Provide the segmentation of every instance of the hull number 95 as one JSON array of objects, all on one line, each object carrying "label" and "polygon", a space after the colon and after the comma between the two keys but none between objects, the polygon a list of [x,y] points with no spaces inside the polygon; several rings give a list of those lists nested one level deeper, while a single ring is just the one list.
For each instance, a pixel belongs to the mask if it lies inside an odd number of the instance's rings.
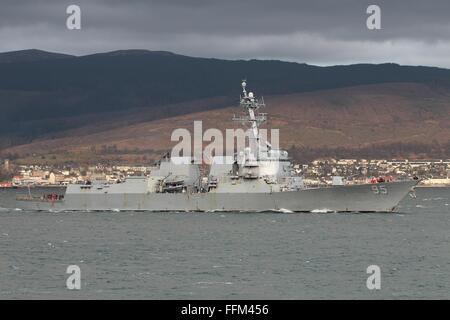
[{"label": "hull number 95", "polygon": [[371,188],[374,194],[388,194],[388,191],[385,185],[372,185]]}]

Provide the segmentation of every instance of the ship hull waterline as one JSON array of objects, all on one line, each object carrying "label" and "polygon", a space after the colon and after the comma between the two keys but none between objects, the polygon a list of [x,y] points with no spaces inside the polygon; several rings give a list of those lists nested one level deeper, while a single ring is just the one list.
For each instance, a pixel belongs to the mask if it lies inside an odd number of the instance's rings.
[{"label": "ship hull waterline", "polygon": [[116,193],[92,194],[86,193],[66,194],[63,201],[50,201],[14,200],[14,203],[9,203],[7,207],[27,210],[50,211],[148,211],[207,212],[221,211],[256,212],[275,211],[312,212],[395,212],[400,201],[412,191],[418,181],[402,181],[376,184],[349,185],[307,189],[296,191],[291,191],[267,193],[218,193],[214,192],[200,193]]}]

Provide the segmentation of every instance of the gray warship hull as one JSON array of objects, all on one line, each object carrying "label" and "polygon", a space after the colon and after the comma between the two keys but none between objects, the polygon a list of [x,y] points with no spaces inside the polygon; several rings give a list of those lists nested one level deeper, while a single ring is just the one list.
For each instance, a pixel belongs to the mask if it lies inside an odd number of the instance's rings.
[{"label": "gray warship hull", "polygon": [[296,191],[274,192],[222,193],[215,192],[197,193],[154,193],[134,191],[123,193],[116,193],[112,190],[100,189],[88,192],[83,191],[66,193],[63,200],[51,200],[45,199],[36,194],[11,199],[8,203],[0,204],[1,207],[17,208],[25,210],[74,211],[191,211],[209,212],[220,211],[255,212],[271,211],[298,212],[395,212],[399,203],[413,188],[418,181],[400,181],[375,184],[347,185],[305,189]]}]

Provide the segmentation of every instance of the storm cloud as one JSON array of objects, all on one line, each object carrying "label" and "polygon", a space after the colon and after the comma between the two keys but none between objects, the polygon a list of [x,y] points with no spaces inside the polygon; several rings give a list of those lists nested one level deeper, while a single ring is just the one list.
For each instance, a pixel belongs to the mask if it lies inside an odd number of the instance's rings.
[{"label": "storm cloud", "polygon": [[[188,55],[232,59],[276,59],[301,62],[320,65],[394,62],[402,64],[450,67],[450,0],[421,1],[417,0],[368,1],[364,0],[320,0],[312,1],[290,0],[158,0],[148,1],[140,0],[130,1],[108,0],[48,0],[32,1],[0,0],[0,52],[34,48],[45,50],[80,55],[122,49],[136,49],[165,50]],[[72,4],[80,5],[82,13],[82,30],[68,30],[66,26],[66,7]],[[381,6],[381,30],[367,30],[366,25],[366,9],[371,3]]]}]

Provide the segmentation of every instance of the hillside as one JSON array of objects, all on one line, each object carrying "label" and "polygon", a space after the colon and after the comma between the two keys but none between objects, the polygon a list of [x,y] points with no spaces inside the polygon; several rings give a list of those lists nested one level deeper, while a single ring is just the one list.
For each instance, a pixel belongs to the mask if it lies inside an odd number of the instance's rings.
[{"label": "hillside", "polygon": [[[341,156],[400,157],[404,156],[417,157],[450,157],[450,90],[437,85],[410,83],[389,83],[391,84],[368,85],[301,93],[265,96],[269,117],[268,128],[280,128],[281,145],[292,153],[298,160],[309,160],[317,156]],[[216,128],[223,129],[237,127],[231,120],[232,114],[240,112],[235,103],[215,110],[201,111],[162,119],[152,120],[150,110],[136,109],[119,119],[104,119],[96,125],[89,124],[84,127],[61,132],[56,136],[49,136],[36,140],[32,143],[6,149],[2,153],[20,158],[25,162],[46,162],[61,163],[73,160],[94,163],[98,161],[146,163],[151,162],[174,144],[170,142],[171,132],[177,128],[187,128],[192,131],[193,120],[203,120],[203,129]],[[218,106],[227,102],[226,98],[197,101],[173,106],[174,108],[203,109],[209,104]],[[255,92],[260,95],[261,90],[256,87]],[[142,119],[139,123],[135,118]]]},{"label": "hillside", "polygon": [[65,54],[55,53],[34,49],[30,49],[28,50],[24,50],[9,52],[0,53],[0,63],[17,63],[34,62],[50,60],[56,60],[61,59],[74,58],[74,56]]},{"label": "hillside", "polygon": [[[362,64],[343,66],[322,67],[280,61],[240,60],[236,61],[189,57],[162,51],[125,50],[79,57],[56,54],[33,50],[0,54],[0,149],[26,144],[37,139],[61,136],[68,130],[75,130],[89,126],[95,132],[97,127],[104,129],[111,123],[123,123],[127,119],[126,125],[147,125],[153,121],[200,112],[219,109],[233,104],[240,92],[240,80],[244,77],[248,78],[250,87],[266,96],[299,94],[309,92],[320,102],[318,91],[373,84],[400,83],[439,86],[446,92],[449,85],[450,70],[440,68],[389,64],[374,65]],[[350,102],[356,106],[358,102],[349,97],[342,97],[340,101],[330,101],[330,105],[340,109]],[[333,137],[332,141],[349,141],[345,134],[339,138],[330,131],[322,133]],[[322,104],[311,102],[310,106],[318,109],[313,113],[321,119]],[[216,101],[213,103],[202,103],[197,101]],[[391,108],[383,111],[395,112]],[[428,107],[436,107],[431,102]]]}]

